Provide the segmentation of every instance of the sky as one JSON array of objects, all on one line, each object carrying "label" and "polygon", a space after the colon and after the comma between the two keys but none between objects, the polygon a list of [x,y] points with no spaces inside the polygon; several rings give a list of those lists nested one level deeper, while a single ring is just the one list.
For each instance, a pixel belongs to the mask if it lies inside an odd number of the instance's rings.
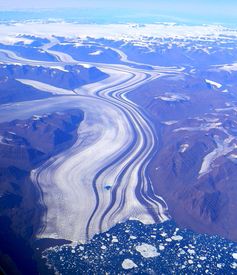
[{"label": "sky", "polygon": [[126,12],[130,15],[139,16],[139,14],[156,15],[164,15],[172,17],[190,20],[193,18],[196,20],[202,21],[208,20],[214,22],[212,23],[229,21],[235,22],[237,11],[237,0],[121,0],[117,1],[113,0],[42,0],[38,1],[32,0],[0,0],[0,11],[9,10],[22,10],[29,9],[37,11],[39,9],[59,9],[63,8],[84,9],[98,9],[98,13],[102,10],[106,11],[111,10],[115,11],[119,9],[124,11],[126,17]]}]

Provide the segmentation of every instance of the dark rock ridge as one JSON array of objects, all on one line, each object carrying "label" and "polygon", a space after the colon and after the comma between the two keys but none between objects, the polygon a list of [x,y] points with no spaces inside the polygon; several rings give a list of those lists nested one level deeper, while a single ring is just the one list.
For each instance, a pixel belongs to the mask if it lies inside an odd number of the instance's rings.
[{"label": "dark rock ridge", "polygon": [[60,66],[53,68],[45,67],[41,66],[19,65],[0,65],[0,73],[1,77],[6,77],[10,79],[26,79],[33,80],[49,84],[58,87],[66,89],[74,89],[79,87],[83,85],[98,81],[108,77],[108,75],[104,73],[95,67],[87,67],[80,65],[73,65],[75,66],[68,65],[60,68]]},{"label": "dark rock ridge", "polygon": [[166,66],[185,66],[204,67],[212,65],[231,63],[235,61],[237,57],[237,53],[235,45],[236,41],[236,38],[226,39],[220,36],[218,40],[204,39],[199,41],[195,41],[190,38],[185,39],[169,38],[157,38],[152,41],[149,46],[146,44],[142,44],[139,46],[134,47],[134,42],[122,41],[116,43],[124,53],[128,55],[131,60],[148,64]]},{"label": "dark rock ridge", "polygon": [[33,100],[46,98],[54,96],[50,93],[44,92],[32,87],[28,85],[23,84],[13,78],[10,78],[6,76],[1,75],[0,78],[0,104],[12,103],[14,102],[29,101]]},{"label": "dark rock ridge", "polygon": [[19,42],[13,45],[9,45],[1,44],[0,42],[0,49],[8,50],[12,51],[22,58],[30,59],[44,61],[57,61],[57,60],[54,56],[39,48],[38,48],[34,46],[38,46],[42,45],[43,42],[47,42],[47,40],[43,40],[39,39],[32,42],[31,44],[27,45],[21,42]]},{"label": "dark rock ridge", "polygon": [[56,96],[51,93],[43,91],[17,81],[17,79],[26,79],[31,80],[38,81],[61,88],[72,90],[86,84],[87,84],[104,79],[109,76],[95,67],[88,68],[79,65],[73,66],[68,65],[61,69],[44,67],[40,66],[18,65],[0,65],[0,104],[12,103],[14,102],[27,101],[46,98]]},{"label": "dark rock ridge", "polygon": [[[66,112],[58,112],[39,116],[35,116],[26,120],[16,120],[0,124],[0,181],[1,185],[0,202],[0,235],[1,239],[0,246],[0,264],[11,274],[19,274],[16,272],[21,272],[24,274],[36,274],[36,263],[33,259],[34,252],[30,246],[34,239],[34,235],[39,225],[41,212],[40,206],[37,204],[39,194],[35,187],[30,180],[30,171],[52,156],[73,144],[77,136],[77,130],[80,123],[83,119],[83,111],[73,109]],[[14,265],[10,264],[14,261]]]},{"label": "dark rock ridge", "polygon": [[119,54],[115,51],[111,49],[100,44],[101,40],[103,42],[104,40],[102,39],[95,41],[92,40],[93,42],[88,41],[88,44],[84,45],[83,44],[77,45],[77,43],[73,44],[74,43],[68,43],[57,45],[56,45],[50,49],[54,50],[67,53],[69,53],[75,60],[82,61],[93,62],[114,63],[120,63],[120,58]]}]

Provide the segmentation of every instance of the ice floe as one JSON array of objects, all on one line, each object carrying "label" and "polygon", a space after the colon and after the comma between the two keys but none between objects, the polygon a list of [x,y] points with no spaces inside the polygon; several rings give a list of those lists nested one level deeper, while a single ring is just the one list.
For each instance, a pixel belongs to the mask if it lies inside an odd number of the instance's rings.
[{"label": "ice floe", "polygon": [[122,265],[123,269],[127,270],[132,269],[137,267],[137,265],[130,259],[125,259],[122,263]]},{"label": "ice floe", "polygon": [[135,247],[136,251],[138,251],[142,256],[146,258],[150,258],[159,256],[159,252],[158,254],[156,247],[153,246],[149,244],[144,243]]}]

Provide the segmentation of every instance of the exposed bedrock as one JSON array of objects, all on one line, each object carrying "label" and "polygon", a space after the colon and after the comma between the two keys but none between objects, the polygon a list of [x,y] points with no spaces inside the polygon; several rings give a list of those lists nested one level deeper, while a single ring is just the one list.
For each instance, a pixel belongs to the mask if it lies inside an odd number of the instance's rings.
[{"label": "exposed bedrock", "polygon": [[[83,112],[77,109],[64,112],[47,113],[41,116],[34,116],[29,119],[23,120],[14,120],[10,122],[0,123],[0,180],[1,184],[0,203],[0,208],[1,212],[0,219],[0,235],[1,239],[0,252],[0,261],[6,269],[13,274],[18,274],[19,269],[24,274],[36,274],[36,264],[32,258],[34,253],[30,246],[29,241],[34,238],[35,232],[40,225],[41,214],[42,210],[38,202],[39,198],[39,192],[31,182],[29,176],[32,169],[52,156],[70,146],[74,143],[77,136],[77,130],[80,123],[83,119]],[[10,263],[14,260],[14,266]]]},{"label": "exposed bedrock", "polygon": [[160,142],[158,151],[150,166],[150,174],[156,193],[162,196],[168,204],[170,214],[177,221],[180,226],[186,227],[202,233],[218,234],[232,240],[237,241],[237,215],[235,210],[237,206],[236,198],[237,194],[237,174],[236,170],[237,160],[236,109],[233,99],[234,95],[218,92],[216,88],[206,83],[204,79],[185,75],[175,79],[159,79],[139,89],[131,95],[132,99],[145,108],[155,123]]}]

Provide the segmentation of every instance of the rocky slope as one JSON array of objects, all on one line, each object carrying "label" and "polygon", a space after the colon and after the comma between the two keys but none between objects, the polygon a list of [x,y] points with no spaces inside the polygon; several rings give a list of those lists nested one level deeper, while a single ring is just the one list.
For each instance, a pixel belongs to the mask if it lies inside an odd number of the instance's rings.
[{"label": "rocky slope", "polygon": [[53,96],[51,93],[41,91],[37,89],[27,85],[23,84],[16,80],[12,78],[10,78],[6,76],[1,76],[0,79],[0,104],[13,103],[13,102],[28,101],[37,99],[41,99]]},{"label": "rocky slope", "polygon": [[[37,189],[31,182],[29,177],[30,171],[36,167],[41,163],[60,151],[72,145],[76,139],[78,126],[83,119],[83,113],[79,110],[69,110],[66,112],[54,113],[41,116],[35,116],[26,120],[17,120],[0,124],[0,180],[1,184],[0,203],[1,214],[0,215],[0,235],[1,239],[0,250],[0,260],[1,266],[5,267],[11,274],[15,274],[19,271],[25,274],[35,274],[36,270],[36,263],[33,259],[33,251],[29,242],[34,236],[35,231],[39,224],[41,210],[37,204],[39,194]],[[14,265],[8,264],[14,261]]]},{"label": "rocky slope", "polygon": [[107,75],[95,67],[88,67],[80,65],[73,65],[75,66],[67,65],[64,67],[57,66],[55,67],[31,66],[32,65],[16,65],[0,65],[0,76],[10,79],[24,79],[33,80],[49,84],[58,87],[66,89],[74,89],[79,87],[82,85],[87,84],[98,81],[107,77]]},{"label": "rocky slope", "polygon": [[157,132],[159,143],[158,151],[150,167],[150,174],[156,193],[162,196],[168,204],[170,215],[177,221],[179,225],[203,233],[218,234],[232,240],[237,241],[237,215],[235,210],[237,206],[236,200],[237,192],[236,169],[237,161],[237,126],[236,113],[237,107],[234,93],[228,92],[224,93],[214,85],[210,85],[199,75],[188,76],[184,74],[178,78],[161,78],[139,89],[134,93],[129,95],[131,99],[145,108],[152,119]]}]

